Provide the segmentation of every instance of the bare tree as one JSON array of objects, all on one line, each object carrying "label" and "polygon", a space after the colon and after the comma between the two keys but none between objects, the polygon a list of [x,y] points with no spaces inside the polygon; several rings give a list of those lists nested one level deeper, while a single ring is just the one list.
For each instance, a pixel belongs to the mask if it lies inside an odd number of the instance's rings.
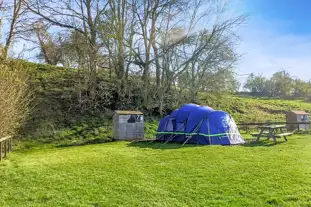
[{"label": "bare tree", "polygon": [[124,41],[126,18],[126,0],[109,0],[109,7],[111,15],[112,31],[116,34],[112,37],[114,37],[117,53],[116,52],[117,59],[116,57],[115,70],[116,74],[119,79],[123,79],[124,73],[125,64],[124,61],[124,44],[123,46]]},{"label": "bare tree", "polygon": [[32,98],[32,94],[27,83],[29,82],[28,77],[27,70],[19,64],[14,62],[7,64],[0,62],[0,114],[1,118],[0,123],[0,136],[15,135],[18,129],[25,120],[29,114],[30,110],[30,105]]},{"label": "bare tree", "polygon": [[[24,3],[28,9],[39,18],[54,26],[74,31],[82,35],[88,47],[83,49],[87,50],[85,51],[80,63],[84,63],[78,67],[83,69],[86,75],[84,81],[88,88],[87,103],[82,103],[82,98],[79,98],[80,104],[83,104],[85,108],[91,107],[95,107],[96,103],[96,81],[99,51],[102,45],[98,40],[98,32],[101,25],[101,17],[105,11],[108,3],[96,0],[52,0],[54,1],[46,0],[30,0]],[[83,57],[84,61],[81,61]]]},{"label": "bare tree", "polygon": [[[24,2],[21,0],[13,0],[13,2],[6,5],[5,4],[6,9],[10,15],[6,17],[7,21],[8,19],[9,29],[5,38],[5,43],[2,50],[2,58],[6,59],[8,55],[8,51],[15,36],[17,31],[17,27],[19,23],[20,25],[20,21],[19,21],[25,10],[24,10],[22,2]],[[4,1],[2,1],[0,6],[1,7],[5,6],[4,5]]]},{"label": "bare tree", "polygon": [[[166,16],[170,12],[167,10],[177,5],[176,1],[162,0],[164,1],[158,0],[153,1],[145,0],[142,1],[138,0],[132,0],[129,6],[135,18],[134,22],[136,30],[135,31],[135,42],[124,43],[129,47],[134,58],[131,62],[142,70],[142,75],[141,77],[144,83],[144,101],[146,105],[149,102],[148,97],[150,81],[150,76],[153,71],[151,70],[155,61],[158,63],[159,57],[158,51],[155,46],[159,33],[159,28],[161,28],[161,22],[164,19],[160,16]],[[157,77],[157,84],[159,84],[159,80]],[[159,75],[159,70],[157,70],[157,74]]]},{"label": "bare tree", "polygon": [[[226,2],[214,0],[175,1],[165,0],[141,0],[121,1],[114,1],[110,1],[113,22],[111,25],[115,34],[117,34],[116,41],[109,46],[112,48],[118,48],[116,54],[118,64],[114,64],[117,68],[116,73],[118,78],[122,80],[124,69],[124,64],[134,72],[139,72],[143,81],[144,107],[149,108],[155,108],[155,101],[150,101],[153,88],[151,84],[155,84],[157,88],[157,98],[159,101],[159,112],[162,113],[165,94],[169,92],[178,79],[179,76],[192,67],[194,75],[192,83],[197,82],[201,77],[206,77],[208,73],[203,72],[209,70],[224,70],[230,66],[235,61],[234,54],[229,59],[229,53],[232,51],[230,45],[236,41],[233,30],[244,20],[243,16],[232,17],[226,14],[228,5]],[[131,13],[126,17],[131,17],[129,21],[124,20],[126,12]],[[224,48],[227,46],[230,49],[228,53]],[[196,94],[195,87],[193,84],[193,94]],[[119,47],[122,42],[123,40],[124,46]],[[110,55],[112,50],[109,50]]]},{"label": "bare tree", "polygon": [[[2,31],[3,17],[2,13],[3,13],[4,8],[3,3],[4,5],[4,0],[0,0],[0,16],[1,14],[0,19],[0,36],[2,36]],[[0,58],[2,55],[3,47],[1,41],[0,42]]]},{"label": "bare tree", "polygon": [[[225,2],[210,0],[195,0],[190,2],[179,2],[179,4],[171,4],[167,5],[166,10],[168,15],[163,14],[159,17],[160,21],[158,28],[163,28],[158,36],[158,42],[153,41],[154,65],[156,72],[156,79],[158,91],[159,107],[159,112],[162,113],[165,93],[171,90],[172,85],[178,81],[178,77],[188,70],[192,71],[192,81],[187,86],[195,95],[196,82],[200,82],[199,77],[204,78],[208,77],[206,71],[214,69],[218,71],[228,69],[236,60],[235,55],[232,51],[234,43],[236,39],[233,31],[238,25],[244,21],[244,16],[239,16],[226,18],[227,3]],[[203,25],[207,27],[198,31],[198,24]],[[206,12],[200,12],[204,6]],[[187,32],[182,28],[188,28]],[[191,30],[194,30],[195,32],[191,34]]]},{"label": "bare tree", "polygon": [[[82,78],[77,88],[78,100],[81,105],[96,106],[98,96],[96,92],[99,69],[110,70],[109,76],[116,84],[117,90],[116,101],[122,102],[122,97],[130,97],[130,90],[129,74],[143,82],[141,88],[143,100],[143,105],[146,109],[157,108],[162,113],[166,100],[173,90],[190,91],[193,101],[198,92],[207,88],[215,83],[205,81],[206,78],[214,79],[227,76],[232,68],[234,63],[237,59],[234,49],[236,38],[234,29],[244,20],[244,16],[234,16],[227,14],[228,8],[228,3],[221,0],[195,0],[191,1],[185,0],[174,1],[170,0],[107,0],[103,1],[95,0],[30,0],[24,3],[28,9],[36,16],[35,21],[43,21],[53,27],[57,27],[69,31],[70,39],[67,51],[77,64]],[[83,89],[87,87],[87,93],[81,93]],[[185,90],[176,86],[184,86]],[[227,85],[224,81],[222,85]]]},{"label": "bare tree", "polygon": [[43,24],[37,24],[34,29],[35,34],[37,38],[37,40],[39,44],[40,52],[38,55],[38,59],[43,59],[45,63],[53,65],[57,65],[61,61],[62,55],[62,40],[61,36],[56,36],[55,38],[48,32],[47,27]]},{"label": "bare tree", "polygon": [[[236,62],[238,57],[234,50],[234,40],[232,43],[232,38],[214,36],[214,38],[210,39],[210,35],[208,31],[204,30],[199,32],[194,37],[191,47],[195,50],[207,44],[207,47],[202,51],[201,55],[191,61],[187,68],[182,72],[186,74],[183,80],[183,85],[188,88],[191,94],[191,101],[195,101],[196,98],[199,91],[210,91],[210,92],[223,90],[227,90],[232,89],[232,85],[230,85],[228,80],[232,77],[231,71],[235,62]],[[187,51],[183,51],[182,53],[185,58],[187,55]]]}]

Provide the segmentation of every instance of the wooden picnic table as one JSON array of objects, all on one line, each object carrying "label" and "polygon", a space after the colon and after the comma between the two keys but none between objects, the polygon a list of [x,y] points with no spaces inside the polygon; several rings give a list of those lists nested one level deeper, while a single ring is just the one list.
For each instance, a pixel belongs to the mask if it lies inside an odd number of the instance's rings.
[{"label": "wooden picnic table", "polygon": [[251,134],[256,137],[257,137],[256,142],[258,142],[259,141],[261,137],[267,137],[267,139],[273,138],[271,139],[273,139],[275,143],[277,143],[276,138],[281,138],[283,137],[285,141],[289,141],[287,140],[287,136],[290,136],[294,133],[286,132],[284,130],[286,127],[286,125],[265,125],[259,127],[260,131],[260,132],[256,134]]}]

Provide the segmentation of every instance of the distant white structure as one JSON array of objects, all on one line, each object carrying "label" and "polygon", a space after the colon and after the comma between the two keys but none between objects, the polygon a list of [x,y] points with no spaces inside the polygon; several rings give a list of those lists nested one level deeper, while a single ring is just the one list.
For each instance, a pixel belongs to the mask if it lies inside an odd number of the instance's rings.
[{"label": "distant white structure", "polygon": [[117,140],[135,140],[144,138],[144,122],[143,113],[139,111],[123,111],[117,110],[119,111],[115,111],[113,118],[113,137]]}]

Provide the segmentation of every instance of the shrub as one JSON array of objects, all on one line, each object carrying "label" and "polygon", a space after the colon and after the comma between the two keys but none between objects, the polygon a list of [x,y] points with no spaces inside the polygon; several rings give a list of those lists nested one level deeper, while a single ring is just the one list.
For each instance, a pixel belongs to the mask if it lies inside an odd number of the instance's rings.
[{"label": "shrub", "polygon": [[31,93],[28,85],[27,70],[18,64],[11,65],[8,63],[0,63],[0,137],[10,135],[14,135],[21,125],[27,116],[30,110],[29,106],[31,99]]}]

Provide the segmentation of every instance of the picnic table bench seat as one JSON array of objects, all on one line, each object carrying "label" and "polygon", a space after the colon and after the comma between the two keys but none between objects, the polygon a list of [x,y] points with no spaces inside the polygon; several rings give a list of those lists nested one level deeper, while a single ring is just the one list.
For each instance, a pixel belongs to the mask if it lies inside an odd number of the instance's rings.
[{"label": "picnic table bench seat", "polygon": [[279,137],[289,136],[293,135],[293,133],[288,132],[286,133],[276,134],[273,136],[278,137],[281,138]]},{"label": "picnic table bench seat", "polygon": [[260,133],[262,134],[258,133],[251,133],[251,136],[255,137],[260,136],[267,136],[270,134],[268,133]]},{"label": "picnic table bench seat", "polygon": [[272,135],[277,138],[282,138],[282,136],[285,140],[286,142],[287,140],[286,136],[290,136],[294,134],[293,133],[287,132],[286,133],[276,134]]}]

